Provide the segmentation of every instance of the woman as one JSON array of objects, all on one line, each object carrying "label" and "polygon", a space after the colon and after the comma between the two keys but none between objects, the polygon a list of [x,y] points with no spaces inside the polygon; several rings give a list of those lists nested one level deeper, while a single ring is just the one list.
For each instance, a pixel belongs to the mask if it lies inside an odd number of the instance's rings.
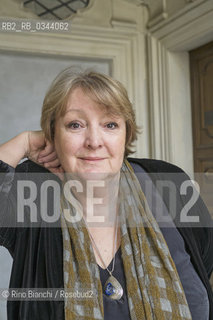
[{"label": "woman", "polygon": [[[70,67],[58,75],[52,84],[44,100],[41,121],[42,132],[24,132],[0,147],[1,170],[4,174],[1,196],[2,226],[0,233],[1,244],[8,248],[14,260],[10,284],[10,288],[65,288],[66,292],[74,291],[81,294],[80,298],[76,296],[70,296],[58,301],[53,299],[49,301],[8,301],[8,319],[171,319],[212,319],[212,295],[207,273],[211,274],[213,263],[210,254],[213,242],[212,229],[175,228],[173,221],[169,221],[169,227],[160,229],[150,209],[157,211],[145,197],[143,191],[143,181],[138,181],[132,168],[154,173],[152,185],[159,171],[181,172],[178,168],[161,161],[131,159],[132,167],[126,159],[132,151],[132,145],[136,138],[138,130],[135,121],[134,113],[126,91],[120,83],[107,76],[93,72],[74,74]],[[23,179],[22,174],[35,172],[34,180],[39,187],[46,178],[37,173],[49,171],[60,177],[61,186],[60,224],[53,227],[40,219],[37,227],[15,228],[7,228],[4,221],[15,219],[16,209],[16,180]],[[208,217],[208,213],[200,198],[195,208],[196,213]],[[161,199],[156,188],[153,197],[159,197],[169,217],[166,199]],[[42,217],[41,195],[35,201],[38,211]],[[18,165],[19,161],[26,157],[30,160]],[[185,199],[180,198],[178,203],[183,207]],[[189,179],[183,174],[182,181]],[[18,176],[12,177],[15,170]],[[58,182],[57,177],[50,177]],[[202,242],[207,242],[205,249]],[[150,180],[150,175],[145,178]]]}]

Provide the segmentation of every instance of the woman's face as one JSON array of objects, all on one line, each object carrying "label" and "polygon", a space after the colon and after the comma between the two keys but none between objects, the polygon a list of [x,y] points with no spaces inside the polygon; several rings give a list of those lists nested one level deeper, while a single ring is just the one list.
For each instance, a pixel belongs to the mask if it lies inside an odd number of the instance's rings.
[{"label": "woman's face", "polygon": [[69,97],[65,114],[64,116],[57,119],[55,126],[55,136],[54,140],[57,153],[63,168],[66,172],[83,175],[90,173],[96,173],[113,175],[120,170],[123,160],[125,148],[126,130],[126,126],[123,117],[113,115],[108,113],[104,107],[103,108],[91,99],[88,95],[83,92],[81,88],[76,88]]}]

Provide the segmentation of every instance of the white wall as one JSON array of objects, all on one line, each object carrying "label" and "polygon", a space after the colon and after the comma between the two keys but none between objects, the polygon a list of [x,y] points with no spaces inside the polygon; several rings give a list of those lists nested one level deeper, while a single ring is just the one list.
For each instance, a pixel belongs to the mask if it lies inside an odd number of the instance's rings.
[{"label": "white wall", "polygon": [[79,66],[83,69],[92,68],[104,73],[109,74],[110,70],[109,62],[105,61],[98,62],[75,60],[68,58],[62,58],[47,56],[16,54],[10,54],[0,53],[0,132],[0,143],[2,143],[20,132],[24,130],[37,130],[41,127],[39,123],[42,104],[45,93],[51,82],[58,73],[65,68],[72,65]]}]

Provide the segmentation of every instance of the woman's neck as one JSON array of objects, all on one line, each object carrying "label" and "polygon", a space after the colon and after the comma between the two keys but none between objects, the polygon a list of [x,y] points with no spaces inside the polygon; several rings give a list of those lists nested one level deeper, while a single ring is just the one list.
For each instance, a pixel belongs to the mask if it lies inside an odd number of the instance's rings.
[{"label": "woman's neck", "polygon": [[81,205],[83,209],[83,215],[86,222],[90,227],[102,226],[105,227],[110,227],[114,226],[115,222],[115,218],[118,211],[118,200],[119,186],[120,172],[115,175],[109,176],[103,180],[104,179],[96,180],[81,180],[83,192],[76,192],[76,188],[72,190],[73,194],[76,199]]}]

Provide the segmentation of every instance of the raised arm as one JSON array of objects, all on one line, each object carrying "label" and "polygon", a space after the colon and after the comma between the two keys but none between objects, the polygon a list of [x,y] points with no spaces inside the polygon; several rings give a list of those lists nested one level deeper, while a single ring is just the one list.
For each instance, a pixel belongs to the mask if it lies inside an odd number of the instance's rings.
[{"label": "raised arm", "polygon": [[63,171],[61,167],[54,148],[54,145],[47,140],[44,136],[43,131],[26,131],[21,133],[4,144],[0,145],[0,160],[1,160],[13,167],[16,168],[21,159],[28,158],[33,161],[47,168],[55,174],[62,173]]},{"label": "raised arm", "polygon": [[5,246],[13,255],[13,245],[16,238],[16,234],[17,230],[16,225],[16,216],[17,208],[16,204],[17,198],[16,185],[17,175],[15,175],[16,170],[15,169],[21,159],[26,157],[33,161],[38,163],[44,166],[60,177],[62,171],[53,144],[46,140],[42,131],[28,131],[20,134],[0,146],[0,219],[0,245]]},{"label": "raised arm", "polygon": [[23,132],[2,145],[0,145],[0,160],[4,161],[6,163],[15,168],[22,158],[26,157],[28,145],[28,132]]}]

